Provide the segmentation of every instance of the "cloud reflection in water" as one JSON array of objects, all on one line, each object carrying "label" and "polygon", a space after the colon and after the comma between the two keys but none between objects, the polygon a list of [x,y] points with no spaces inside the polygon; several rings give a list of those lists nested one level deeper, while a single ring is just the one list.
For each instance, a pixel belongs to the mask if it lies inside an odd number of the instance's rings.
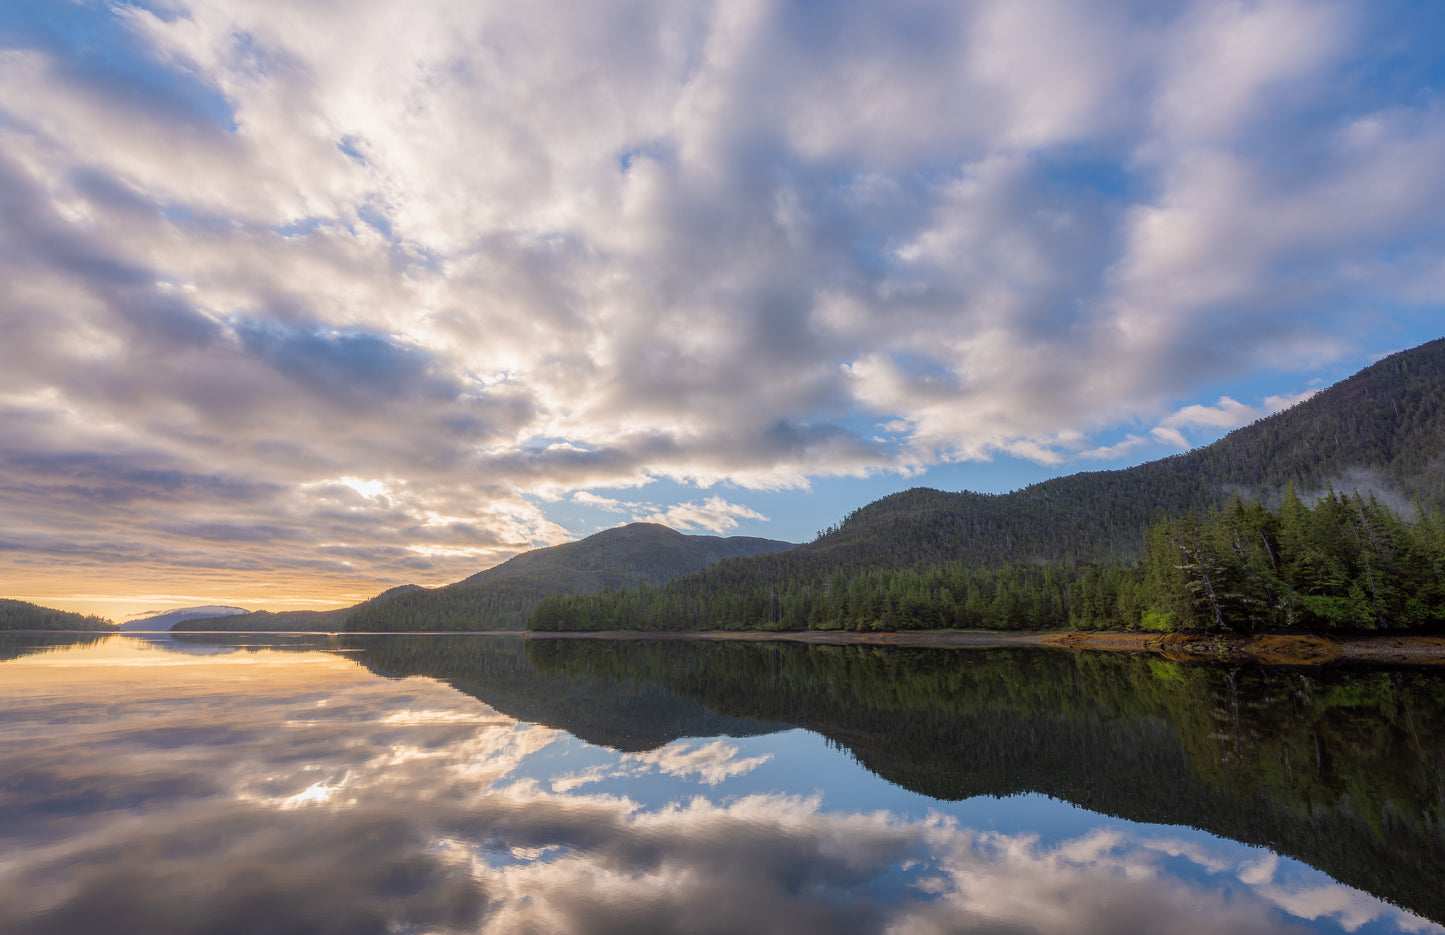
[{"label": "cloud reflection in water", "polygon": [[[767,762],[742,740],[682,741],[641,755],[588,748],[561,731],[517,722],[429,678],[386,681],[328,655],[260,652],[208,658],[167,657],[165,667],[147,669],[140,650],[123,655],[125,665],[71,667],[14,660],[0,670],[0,927],[17,935],[106,931],[429,932],[822,932],[1286,932],[1316,929],[1442,931],[1356,891],[1286,867],[1266,852],[1102,818],[1095,829],[1060,840],[972,829],[941,812],[924,816],[827,810],[827,792],[795,788],[740,795],[728,783]],[[661,806],[585,789],[592,774],[669,784]],[[579,773],[567,760],[582,751],[608,761]],[[534,777],[543,751],[558,765],[550,779]]]}]

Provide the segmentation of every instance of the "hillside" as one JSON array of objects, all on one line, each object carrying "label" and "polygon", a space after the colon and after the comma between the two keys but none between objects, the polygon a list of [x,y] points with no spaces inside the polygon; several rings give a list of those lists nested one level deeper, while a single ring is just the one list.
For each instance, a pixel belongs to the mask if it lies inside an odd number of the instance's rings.
[{"label": "hillside", "polygon": [[430,590],[411,584],[393,588],[355,606],[324,611],[312,610],[268,612],[192,618],[172,627],[180,631],[276,631],[485,630],[522,629],[535,603],[547,596],[585,594],[641,585],[656,585],[703,569],[725,559],[751,556],[793,548],[794,544],[759,538],[685,535],[662,525],[638,523],[607,530],[575,542],[529,551],[454,584]]},{"label": "hillside", "polygon": [[[722,620],[682,625],[770,626],[781,619],[785,597],[829,588],[860,575],[898,569],[928,570],[946,565],[980,569],[1047,563],[1131,563],[1142,557],[1147,529],[1160,519],[1222,507],[1234,494],[1276,505],[1289,484],[1305,495],[1331,488],[1376,492],[1384,501],[1406,506],[1413,498],[1430,509],[1445,506],[1445,342],[1444,338],[1385,359],[1288,410],[1253,423],[1204,448],[1124,470],[1082,473],[1039,483],[1009,494],[991,495],[915,489],[887,497],[854,511],[835,530],[791,551],[725,564],[676,581],[666,588],[609,602],[605,615],[618,622],[641,617],[660,620],[659,606],[714,607],[719,594],[729,596]],[[596,611],[572,602],[548,607],[544,626],[583,624]]]},{"label": "hillside", "polygon": [[1142,552],[1144,530],[1161,515],[1178,516],[1223,504],[1233,493],[1274,503],[1290,482],[1303,494],[1332,485],[1338,489],[1367,488],[1394,495],[1403,504],[1416,497],[1429,506],[1445,507],[1445,343],[1445,338],[1392,356],[1290,408],[1235,431],[1209,446],[1124,470],[1082,473],[1042,482],[1003,496],[915,489],[881,499],[852,513],[837,531],[799,549],[779,563],[823,563],[831,567],[920,567],[949,561],[984,566],[1025,561],[1082,559],[1102,561],[1133,560]]},{"label": "hillside", "polygon": [[685,535],[658,524],[638,523],[603,531],[579,541],[527,552],[455,584],[436,589],[419,589],[356,607],[344,627],[349,631],[522,629],[535,604],[547,596],[582,595],[642,585],[656,585],[709,567],[726,559],[750,557],[794,548],[794,544],[759,538]]},{"label": "hillside", "polygon": [[113,624],[104,618],[48,608],[24,601],[0,598],[0,630],[73,630],[106,631],[113,629]]}]

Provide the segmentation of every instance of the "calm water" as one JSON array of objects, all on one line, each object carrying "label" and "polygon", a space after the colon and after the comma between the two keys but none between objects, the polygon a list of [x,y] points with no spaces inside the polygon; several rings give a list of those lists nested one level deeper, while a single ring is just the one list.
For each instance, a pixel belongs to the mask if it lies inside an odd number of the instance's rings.
[{"label": "calm water", "polygon": [[1422,671],[1269,672],[1037,650],[938,650],[743,644],[554,641],[472,637],[56,638],[0,636],[0,931],[8,933],[854,932],[937,933],[1445,932],[1445,892],[1445,676]]}]

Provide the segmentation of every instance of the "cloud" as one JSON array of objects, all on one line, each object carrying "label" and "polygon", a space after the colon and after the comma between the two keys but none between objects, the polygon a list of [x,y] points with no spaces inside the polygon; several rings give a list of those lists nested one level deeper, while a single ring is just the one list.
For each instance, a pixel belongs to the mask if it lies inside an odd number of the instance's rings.
[{"label": "cloud", "polygon": [[1112,445],[1096,447],[1079,452],[1076,456],[1080,458],[1104,460],[1125,457],[1149,442],[1142,436],[1131,434],[1123,440]]},{"label": "cloud", "polygon": [[1313,396],[1318,390],[1308,390],[1293,394],[1267,396],[1260,407],[1252,407],[1227,396],[1222,396],[1213,407],[1197,404],[1182,407],[1164,418],[1159,425],[1151,429],[1151,433],[1158,441],[1187,449],[1193,447],[1181,432],[1182,428],[1199,428],[1210,434],[1217,434],[1238,428],[1290,407]]},{"label": "cloud", "polygon": [[1185,426],[1192,426],[1219,429],[1229,429],[1244,425],[1256,420],[1264,414],[1260,410],[1247,406],[1225,395],[1212,407],[1197,404],[1185,407],[1168,416],[1161,424],[1167,427],[1177,428]]},{"label": "cloud", "polygon": [[1151,429],[1151,434],[1159,441],[1186,450],[1193,447],[1177,428],[1166,426],[1157,426]]},{"label": "cloud", "polygon": [[691,747],[686,744],[673,744],[655,751],[629,755],[629,759],[654,767],[662,773],[682,778],[694,775],[704,784],[715,786],[727,779],[746,774],[773,758],[770,754],[752,757],[741,757],[736,746],[720,740]]},{"label": "cloud", "polygon": [[577,491],[572,495],[571,500],[576,503],[614,513],[627,513],[644,504],[629,503],[613,498],[602,497],[587,491]]},{"label": "cloud", "polygon": [[624,754],[618,768],[611,769],[595,766],[579,772],[551,778],[548,784],[551,792],[566,794],[584,785],[609,779],[634,778],[653,772],[684,779],[695,777],[698,782],[708,786],[716,786],[728,779],[745,775],[772,759],[772,754],[749,757],[741,756],[737,746],[721,739],[705,743],[676,742],[651,751]]},{"label": "cloud", "polygon": [[570,499],[575,503],[612,513],[625,515],[628,522],[645,522],[662,524],[681,531],[703,528],[715,534],[721,534],[737,527],[745,519],[767,521],[768,517],[744,505],[730,502],[718,496],[709,497],[704,502],[689,501],[664,507],[648,502],[627,501],[599,496],[587,491],[577,491]]},{"label": "cloud", "polygon": [[709,497],[703,503],[689,502],[674,505],[661,512],[645,517],[643,521],[658,522],[680,529],[703,528],[718,534],[737,527],[740,519],[767,520],[765,516],[743,505],[729,502],[719,497]]},{"label": "cloud", "polygon": [[[1206,384],[1342,359],[1390,320],[1388,344],[1433,326],[1445,229],[1445,113],[1425,86],[1363,80],[1432,61],[1407,13],[1347,3],[1174,3],[1143,12],[1131,3],[1021,2],[834,4],[825,20],[807,3],[425,3],[402,14],[385,2],[269,4],[253,0],[184,0],[156,9],[22,1],[9,16],[0,58],[0,284],[0,416],[12,461],[0,483],[0,504],[38,556],[69,542],[93,562],[164,578],[213,553],[218,570],[257,559],[242,543],[273,529],[277,567],[336,546],[353,556],[290,586],[365,592],[400,580],[386,556],[400,550],[426,584],[451,580],[533,544],[564,540],[545,505],[578,490],[632,488],[653,479],[748,490],[805,489],[814,477],[919,474],[935,464],[1010,455],[1058,465],[1128,452],[1093,440],[1126,424],[1156,424],[1184,447],[1182,407]],[[701,493],[649,513],[719,532],[757,516]],[[387,500],[345,500],[330,482],[348,475],[387,484]],[[206,490],[238,484],[264,492],[241,511]],[[94,464],[85,483],[48,477],[42,463]],[[147,522],[144,501],[167,503],[165,529]],[[0,581],[37,581],[35,568],[10,564]]]}]

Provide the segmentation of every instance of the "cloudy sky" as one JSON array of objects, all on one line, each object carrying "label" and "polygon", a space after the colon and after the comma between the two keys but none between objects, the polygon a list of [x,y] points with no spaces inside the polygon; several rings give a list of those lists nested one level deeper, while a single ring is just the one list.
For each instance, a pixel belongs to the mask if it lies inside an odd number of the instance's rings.
[{"label": "cloudy sky", "polygon": [[1055,474],[1138,463],[1202,443],[1445,328],[1445,11],[1433,0],[1195,2],[687,0],[395,2],[391,0],[9,0],[0,9],[0,594],[113,615],[217,601],[278,609],[360,599],[393,584],[450,582],[524,549],[647,518],[687,531],[805,540],[855,506],[910,485],[1006,491]]}]

